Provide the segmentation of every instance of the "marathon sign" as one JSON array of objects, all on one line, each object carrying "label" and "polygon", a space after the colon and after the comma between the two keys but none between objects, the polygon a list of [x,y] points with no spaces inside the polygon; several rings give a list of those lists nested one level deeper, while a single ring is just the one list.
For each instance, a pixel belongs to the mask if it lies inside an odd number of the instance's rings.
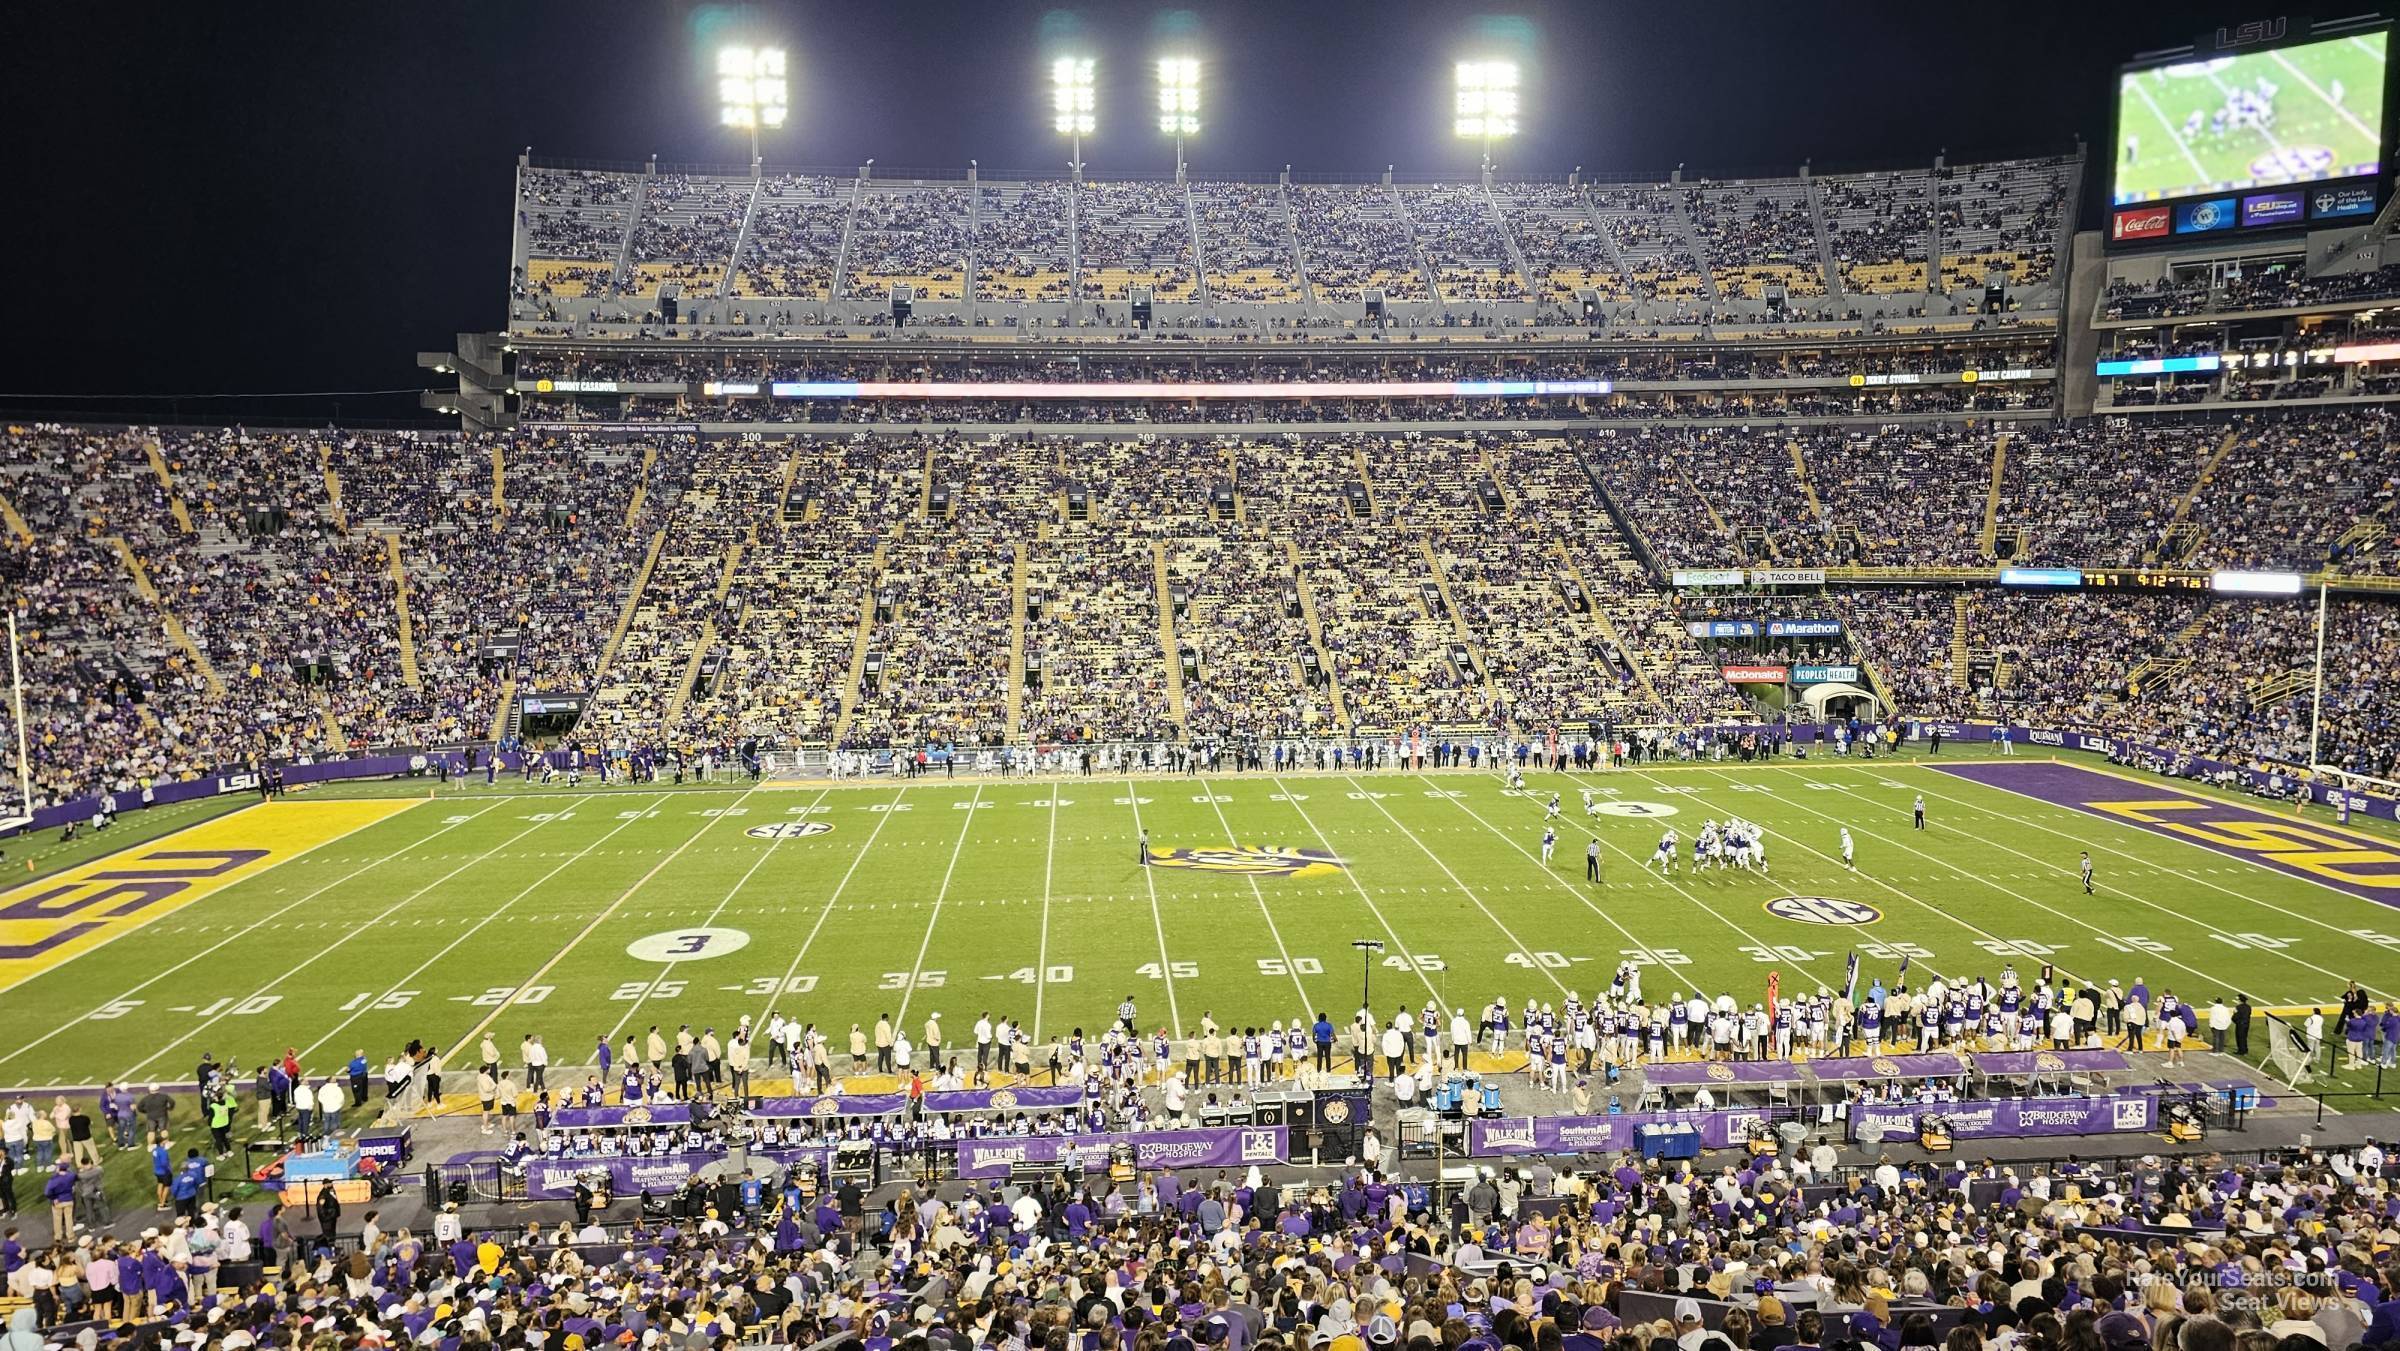
[{"label": "marathon sign", "polygon": [[2148,1132],[2157,1126],[2157,1099],[2153,1096],[2135,1093],[2073,1098],[2002,1100],[1929,1104],[1856,1104],[1851,1107],[1850,1138],[1854,1141],[1916,1134],[1923,1116],[1938,1116],[1948,1127],[1953,1139],[2006,1138]]},{"label": "marathon sign", "polygon": [[1751,584],[1763,586],[1776,585],[1823,585],[1826,580],[1826,571],[1821,568],[1771,568],[1767,569],[1751,569],[1748,574]]},{"label": "marathon sign", "polygon": [[1736,684],[1764,683],[1769,684],[1781,684],[1786,682],[1789,675],[1788,668],[1778,665],[1730,665],[1722,668],[1722,674],[1729,683]]},{"label": "marathon sign", "polygon": [[1837,619],[1803,619],[1799,620],[1770,620],[1767,626],[1767,635],[1777,637],[1821,637],[1838,636],[1842,631],[1842,625]]}]

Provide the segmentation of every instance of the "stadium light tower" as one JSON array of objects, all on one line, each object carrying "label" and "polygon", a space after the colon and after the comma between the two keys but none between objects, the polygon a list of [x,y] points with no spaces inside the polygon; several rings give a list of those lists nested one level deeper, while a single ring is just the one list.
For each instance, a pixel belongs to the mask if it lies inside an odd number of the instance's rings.
[{"label": "stadium light tower", "polygon": [[1460,61],[1455,68],[1455,135],[1482,142],[1482,169],[1487,175],[1491,172],[1493,142],[1516,135],[1519,125],[1519,67],[1511,60]]},{"label": "stadium light tower", "polygon": [[777,47],[728,46],[720,50],[718,61],[719,89],[722,125],[748,132],[752,163],[759,159],[759,129],[780,129],[786,122],[789,104],[785,52]]},{"label": "stadium light tower", "polygon": [[1200,63],[1196,58],[1168,57],[1158,61],[1160,131],[1174,140],[1177,183],[1183,183],[1185,174],[1184,140],[1199,131],[1200,87]]},{"label": "stadium light tower", "polygon": [[1071,167],[1078,178],[1082,170],[1080,144],[1083,137],[1094,133],[1095,126],[1094,62],[1091,58],[1061,57],[1053,62],[1051,76],[1055,131],[1071,138]]}]

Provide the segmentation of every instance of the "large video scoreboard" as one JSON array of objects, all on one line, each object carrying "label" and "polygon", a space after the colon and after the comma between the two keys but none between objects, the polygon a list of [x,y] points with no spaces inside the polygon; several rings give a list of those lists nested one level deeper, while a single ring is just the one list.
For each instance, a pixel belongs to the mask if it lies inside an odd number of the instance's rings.
[{"label": "large video scoreboard", "polygon": [[2286,229],[2376,214],[2389,164],[2386,119],[2389,28],[2378,24],[2272,45],[2244,45],[2234,36],[2221,51],[2189,53],[2125,68],[2119,75],[2109,233],[2111,245],[2207,242],[2209,237]]}]

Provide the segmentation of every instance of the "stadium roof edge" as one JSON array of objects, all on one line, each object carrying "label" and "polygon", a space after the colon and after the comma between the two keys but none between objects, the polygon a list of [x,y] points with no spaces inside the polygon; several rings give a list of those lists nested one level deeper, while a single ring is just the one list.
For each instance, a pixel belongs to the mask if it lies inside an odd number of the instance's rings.
[{"label": "stadium roof edge", "polygon": [[[1804,166],[1813,177],[1848,177],[1934,168],[1936,156],[1926,156],[1921,162],[1894,164],[1809,163],[1780,169],[1755,167],[1697,173],[1684,165],[1682,186],[1718,185],[1729,186],[1793,180]],[[746,165],[629,161],[526,154],[523,161],[531,168],[639,174],[649,171],[724,178],[749,178],[752,170]],[[1214,171],[1191,165],[1185,176],[1194,183],[1273,184],[1288,174],[1294,185],[1378,184],[1384,171],[1282,169]],[[968,166],[877,166],[870,175],[873,182],[966,182]],[[1601,171],[1579,171],[1579,181],[1588,185],[1662,187],[1674,185],[1674,171]],[[2084,156],[2080,146],[2075,150],[1957,161],[1943,166],[1953,171],[2000,163],[2079,163]],[[1162,167],[1113,169],[1087,165],[1086,179],[1096,182],[1173,182],[1173,170]],[[1392,171],[1390,180],[1399,185],[1474,185],[1482,180],[1476,171]],[[845,179],[856,177],[863,166],[789,165],[763,162],[760,172],[769,179],[791,175]],[[1052,169],[975,169],[979,181],[1002,183],[1065,180],[1071,176],[1063,166]],[[1566,183],[1570,172],[1496,171],[1491,178],[1497,183]]]}]

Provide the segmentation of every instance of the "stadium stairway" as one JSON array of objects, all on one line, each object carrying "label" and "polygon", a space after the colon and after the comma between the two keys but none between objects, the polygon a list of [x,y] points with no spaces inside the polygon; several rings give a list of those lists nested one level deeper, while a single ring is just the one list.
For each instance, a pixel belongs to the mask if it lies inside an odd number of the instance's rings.
[{"label": "stadium stairway", "polygon": [[2189,555],[2205,536],[2205,531],[2188,519],[2199,492],[2211,482],[2222,463],[2239,440],[2239,428],[2229,428],[2177,502],[2169,522],[2144,557],[2144,563],[2174,563]]},{"label": "stadium stairway", "polygon": [[1589,618],[1603,636],[1615,649],[1634,675],[1635,681],[1652,707],[1663,710],[1667,707],[1643,665],[1623,638],[1579,563],[1561,540],[1553,539],[1552,546],[1564,566],[1590,602]]},{"label": "stadium stairway", "polygon": [[[629,530],[637,524],[646,493],[646,485],[654,469],[658,455],[658,447],[653,443],[645,449],[640,478],[636,483],[629,500],[624,523]],[[495,494],[500,490],[499,471],[499,451],[495,446]]]},{"label": "stadium stairway", "polygon": [[331,463],[329,446],[320,444],[318,448],[321,478],[327,494],[329,516],[336,529],[345,535],[350,531],[343,503],[339,478]]},{"label": "stadium stairway", "polygon": [[155,439],[146,439],[143,443],[145,455],[166,496],[169,514],[186,535],[196,534],[196,530],[186,505],[181,497],[161,448]]},{"label": "stadium stairway", "polygon": [[1020,541],[1013,545],[1009,670],[1005,709],[1005,730],[1012,741],[1021,734],[1025,667],[1025,639],[1028,610],[1027,551],[1024,543]]},{"label": "stadium stairway", "polygon": [[[667,537],[667,530],[663,528],[654,534],[644,562],[630,587],[620,616],[594,670],[590,683],[591,689],[599,689],[635,618],[647,585],[657,566]],[[640,490],[637,485],[637,500]]]},{"label": "stadium stairway", "polygon": [[1815,490],[1802,447],[1798,442],[1788,442],[1787,447],[1793,463],[1796,478],[1813,517],[1821,525],[1826,519],[1824,510]]},{"label": "stadium stairway", "polygon": [[1338,677],[1325,642],[1316,604],[1301,551],[1296,541],[1286,536],[1281,542],[1289,567],[1305,626],[1321,672],[1325,675],[1336,724],[1348,725],[1348,713]]},{"label": "stadium stairway", "polygon": [[1838,311],[1848,300],[1846,285],[1832,243],[1832,234],[1826,217],[1822,185],[1803,171],[1818,256],[1827,289],[1827,302]]},{"label": "stadium stairway", "polygon": [[340,726],[329,697],[320,693],[316,699],[320,727],[326,750],[338,755],[348,750],[348,739]]},{"label": "stadium stairway", "polygon": [[223,697],[225,687],[212,665],[165,602],[129,543],[121,536],[109,536],[108,543],[115,549],[128,572],[137,594],[157,612],[164,632],[170,643],[190,661],[213,696]]},{"label": "stadium stairway", "polygon": [[[492,479],[491,492],[491,509],[496,516],[506,516],[505,470],[503,445],[496,438],[490,449],[490,458]],[[645,461],[645,471],[650,465]],[[635,491],[639,494],[639,484]]]},{"label": "stadium stairway", "polygon": [[384,536],[395,595],[400,667],[405,684],[412,690],[421,689],[422,685],[413,635],[413,618],[409,601],[409,589],[404,569],[400,536],[396,531]]},{"label": "stadium stairway", "polygon": [[1288,183],[1278,183],[1278,196],[1283,209],[1281,219],[1287,252],[1299,290],[1302,304],[1312,312],[1317,308],[1317,302],[1298,238],[1296,214],[1290,196],[1290,189]]},{"label": "stadium stairway", "polygon": [[1722,538],[1733,539],[1735,535],[1709,498],[1689,476],[1681,465],[1675,465],[1674,471],[1678,479],[1694,498],[1702,503],[1705,513],[1714,528]]},{"label": "stadium stairway", "polygon": [[1184,724],[1186,714],[1179,644],[1175,633],[1171,586],[1165,540],[1153,540],[1151,544],[1154,578],[1154,597],[1158,620],[1158,629],[1166,674],[1166,686],[1170,716],[1179,727]]},{"label": "stadium stairway", "polygon": [[[868,587],[859,598],[860,614],[832,741],[835,746],[843,745],[858,705],[865,664],[873,632],[875,609],[873,587]],[[886,565],[888,547],[884,541],[877,541],[866,575],[871,578],[881,577]]]},{"label": "stadium stairway", "polygon": [[0,493],[0,522],[19,543],[29,545],[34,542],[34,535],[14,504],[5,493]]},{"label": "stadium stairway", "polygon": [[517,725],[517,705],[516,696],[518,681],[517,676],[511,675],[505,681],[499,692],[489,736],[491,740],[497,742],[514,733]]},{"label": "stadium stairway", "polygon": [[1973,653],[1968,637],[1971,620],[1972,603],[1969,595],[1962,591],[1953,598],[1953,628],[1950,645],[1951,683],[1957,690],[1966,691],[1970,684],[1970,669]]},{"label": "stadium stairway", "polygon": [[1405,227],[1411,244],[1411,252],[1415,265],[1427,288],[1427,294],[1435,298],[1437,304],[1444,302],[1436,271],[1424,247],[1422,238],[1402,196],[1396,186],[1386,183],[1385,191],[1394,211]]},{"label": "stadium stairway", "polygon": [[1981,553],[1985,559],[1995,559],[1999,517],[2005,465],[2010,436],[2005,431],[1995,436],[1984,516],[1979,539]]},{"label": "stadium stairway", "polygon": [[1517,274],[1524,295],[1538,302],[1543,294],[1535,284],[1535,274],[1526,260],[1490,186],[1488,181],[1482,185],[1481,198],[1489,214],[1493,225],[1503,243],[1507,255]]},{"label": "stadium stairway", "polygon": [[1474,662],[1484,688],[1489,693],[1498,694],[1490,673],[1490,665],[1475,635],[1468,625],[1443,567],[1428,537],[1418,534],[1417,544],[1428,574],[1438,591],[1448,615],[1450,626],[1458,642],[1466,648]]}]

